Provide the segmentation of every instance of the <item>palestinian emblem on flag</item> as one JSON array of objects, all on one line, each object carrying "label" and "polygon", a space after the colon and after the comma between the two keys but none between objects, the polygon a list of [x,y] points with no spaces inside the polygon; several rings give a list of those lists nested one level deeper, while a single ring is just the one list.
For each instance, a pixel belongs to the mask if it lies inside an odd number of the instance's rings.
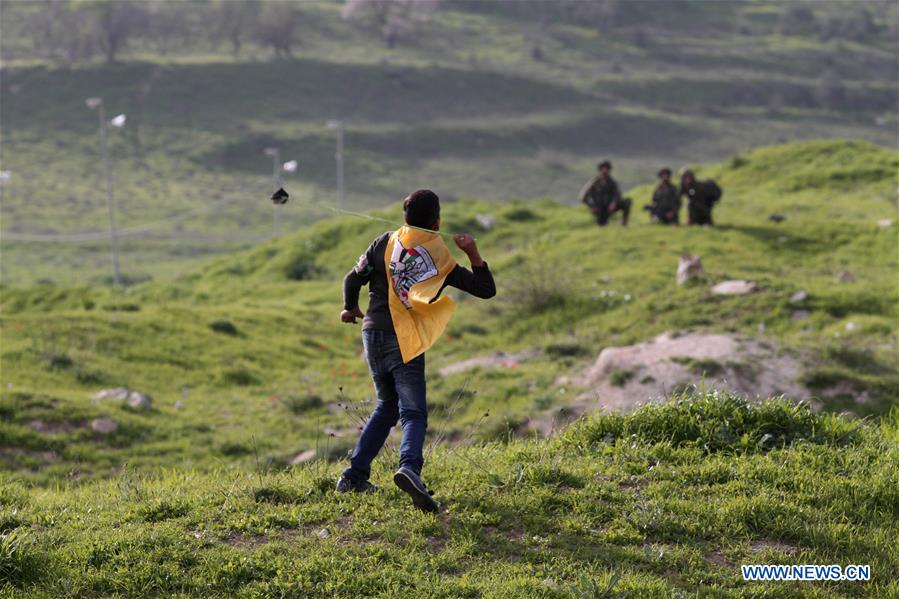
[{"label": "palestinian emblem on flag", "polygon": [[397,295],[407,309],[412,308],[408,295],[412,286],[438,275],[438,270],[431,256],[423,246],[417,246],[413,248],[404,248],[398,238],[394,244],[390,262],[390,274],[394,289]]}]

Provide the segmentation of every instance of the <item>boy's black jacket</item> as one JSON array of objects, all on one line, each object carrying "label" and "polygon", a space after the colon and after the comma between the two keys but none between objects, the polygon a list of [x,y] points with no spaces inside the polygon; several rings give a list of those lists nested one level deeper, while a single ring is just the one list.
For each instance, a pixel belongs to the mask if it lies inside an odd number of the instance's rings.
[{"label": "boy's black jacket", "polygon": [[[357,263],[346,275],[344,281],[344,308],[349,310],[358,307],[360,289],[364,284],[369,284],[369,304],[363,322],[363,329],[393,330],[393,324],[389,309],[388,296],[389,287],[385,264],[385,254],[388,240],[391,232],[386,232],[375,239],[368,248],[360,257]],[[487,299],[496,295],[495,281],[486,263],[481,267],[474,267],[470,270],[458,265],[450,272],[437,295],[430,301],[435,301],[440,295],[445,287],[452,286],[480,298]]]}]

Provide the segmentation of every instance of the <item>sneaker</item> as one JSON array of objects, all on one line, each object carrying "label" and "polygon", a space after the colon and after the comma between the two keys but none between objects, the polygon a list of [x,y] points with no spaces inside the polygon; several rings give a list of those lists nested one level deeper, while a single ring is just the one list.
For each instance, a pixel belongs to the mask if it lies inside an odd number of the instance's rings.
[{"label": "sneaker", "polygon": [[379,488],[368,481],[355,482],[348,478],[341,475],[336,486],[336,492],[341,493],[355,492],[356,493],[368,493],[377,491]]},{"label": "sneaker", "polygon": [[432,493],[427,488],[416,473],[410,469],[402,466],[394,475],[394,482],[397,486],[411,497],[415,506],[424,511],[429,512],[437,512],[439,507],[435,500],[431,497]]}]

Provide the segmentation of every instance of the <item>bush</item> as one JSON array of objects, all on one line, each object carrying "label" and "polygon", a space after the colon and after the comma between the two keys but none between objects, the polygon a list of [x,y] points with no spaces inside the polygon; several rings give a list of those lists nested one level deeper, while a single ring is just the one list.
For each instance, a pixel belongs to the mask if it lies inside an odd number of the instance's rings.
[{"label": "bush", "polygon": [[632,371],[626,370],[616,370],[611,374],[610,379],[610,384],[617,387],[623,387],[633,378],[634,374]]},{"label": "bush", "polygon": [[589,349],[577,343],[558,343],[547,345],[545,349],[546,354],[552,357],[575,357],[589,354],[591,353]]},{"label": "bush", "polygon": [[652,444],[669,443],[676,447],[689,446],[700,447],[707,451],[744,452],[765,451],[803,441],[812,443],[841,445],[856,442],[862,434],[862,425],[856,422],[848,422],[835,415],[814,413],[807,404],[795,404],[783,399],[773,399],[754,404],[730,394],[722,394],[716,391],[703,394],[686,394],[665,403],[644,406],[629,415],[610,414],[598,416],[570,429],[562,438],[565,443],[588,446],[596,443],[632,439]]},{"label": "bush", "polygon": [[289,411],[296,415],[300,415],[310,410],[318,408],[322,406],[324,402],[320,396],[311,394],[305,395],[300,395],[290,394],[282,401]]},{"label": "bush", "polygon": [[222,377],[223,382],[230,384],[241,386],[246,386],[259,384],[261,382],[256,375],[249,371],[243,368],[235,368],[223,372]]},{"label": "bush", "polygon": [[313,279],[322,273],[322,269],[315,264],[313,259],[305,255],[301,255],[294,258],[287,266],[285,270],[285,275],[288,279],[297,281]]},{"label": "bush", "polygon": [[209,326],[212,331],[229,335],[234,336],[239,334],[237,327],[228,320],[220,319],[212,322]]}]

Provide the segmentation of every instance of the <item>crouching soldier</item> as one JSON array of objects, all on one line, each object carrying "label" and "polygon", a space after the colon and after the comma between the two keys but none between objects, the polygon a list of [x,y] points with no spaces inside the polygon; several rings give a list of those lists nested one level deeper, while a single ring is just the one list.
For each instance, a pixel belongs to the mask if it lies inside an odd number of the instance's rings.
[{"label": "crouching soldier", "polygon": [[685,170],[682,175],[681,180],[680,195],[688,195],[688,224],[693,225],[713,225],[712,212],[714,204],[718,202],[722,195],[722,190],[713,180],[697,181],[694,174],[691,170]]},{"label": "crouching soldier", "polygon": [[[395,484],[412,498],[413,503],[422,510],[435,511],[439,508],[420,478],[423,462],[423,448],[427,424],[425,352],[443,332],[453,312],[455,302],[441,293],[449,285],[481,298],[492,298],[496,292],[493,277],[473,238],[467,234],[453,235],[454,243],[470,258],[471,270],[458,265],[438,233],[440,222],[439,197],[431,190],[418,190],[404,200],[405,225],[394,232],[384,233],[373,241],[344,279],[344,308],[339,318],[346,323],[356,323],[356,318],[363,318],[362,327],[363,348],[377,395],[378,403],[362,432],[350,459],[350,464],[337,482],[336,492],[364,492],[376,490],[369,480],[371,463],[383,446],[391,430],[400,421],[402,428],[399,467],[393,478]],[[368,310],[363,314],[358,303],[361,286],[368,284],[369,288]]]},{"label": "crouching soldier", "polygon": [[617,182],[611,178],[610,173],[612,167],[610,161],[604,160],[598,164],[598,175],[594,177],[584,186],[579,195],[579,200],[588,206],[595,217],[599,226],[604,226],[608,224],[609,218],[612,214],[618,211],[622,211],[622,225],[627,226],[631,205],[631,198],[622,198]]},{"label": "crouching soldier", "polygon": [[681,207],[681,195],[678,189],[670,182],[671,172],[670,168],[665,167],[658,172],[659,184],[653,193],[652,204],[646,208],[651,212],[651,221],[663,224],[679,224],[679,211]]}]

